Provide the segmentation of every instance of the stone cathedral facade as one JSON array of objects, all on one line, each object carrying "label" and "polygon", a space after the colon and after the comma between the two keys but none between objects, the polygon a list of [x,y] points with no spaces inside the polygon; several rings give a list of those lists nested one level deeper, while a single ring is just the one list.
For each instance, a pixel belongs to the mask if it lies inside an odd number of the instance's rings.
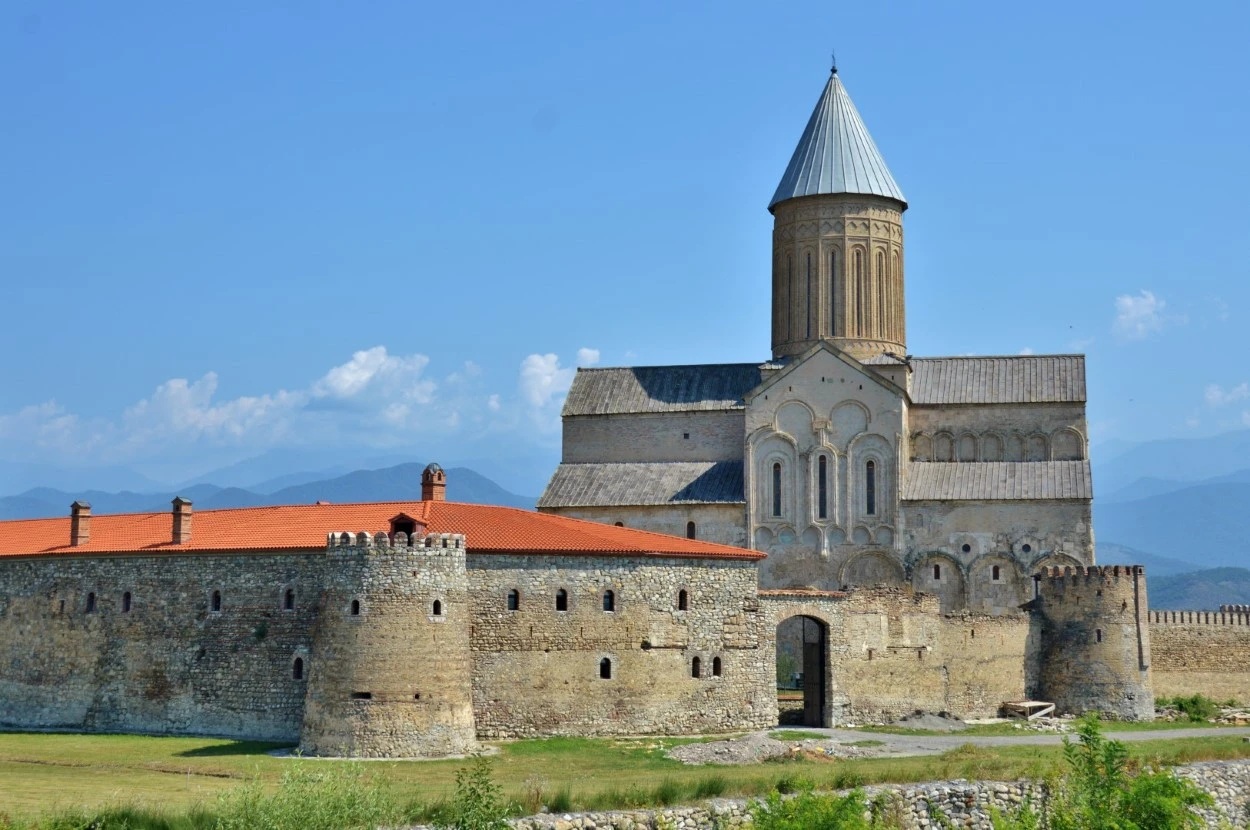
[{"label": "stone cathedral facade", "polygon": [[859,585],[908,585],[940,597],[942,610],[1010,613],[1035,595],[1035,577],[1044,567],[1090,565],[1094,560],[1083,355],[918,358],[907,352],[903,215],[908,205],[834,69],[768,208],[774,217],[772,272],[772,354],[758,363],[581,369],[576,376],[563,411],[563,458],[538,505],[542,511],[754,548],[769,555],[761,566],[761,587],[833,590]]}]

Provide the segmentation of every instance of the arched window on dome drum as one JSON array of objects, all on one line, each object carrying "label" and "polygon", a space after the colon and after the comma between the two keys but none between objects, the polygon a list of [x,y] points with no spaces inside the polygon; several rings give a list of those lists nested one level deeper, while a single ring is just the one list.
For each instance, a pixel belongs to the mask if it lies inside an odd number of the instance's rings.
[{"label": "arched window on dome drum", "polygon": [[886,307],[885,296],[885,287],[886,283],[885,272],[885,253],[879,250],[876,255],[876,306],[874,317],[874,333],[879,337],[884,335],[885,329],[885,311]]},{"label": "arched window on dome drum", "polygon": [[772,470],[772,515],[779,518],[782,514],[782,467],[780,463],[774,463]]},{"label": "arched window on dome drum", "polygon": [[876,515],[876,468],[875,461],[870,460],[866,463],[865,478],[866,515]]},{"label": "arched window on dome drum", "polygon": [[827,456],[821,455],[818,461],[818,507],[818,518],[823,519],[828,519],[828,463]]},{"label": "arched window on dome drum", "polygon": [[856,330],[853,335],[857,337],[864,335],[866,303],[867,297],[862,250],[856,249],[853,255],[853,276],[855,288],[855,310]]},{"label": "arched window on dome drum", "polygon": [[787,256],[787,268],[786,309],[786,322],[785,329],[786,333],[785,340],[789,343],[793,338],[793,268],[792,257]]},{"label": "arched window on dome drum", "polygon": [[831,336],[836,336],[838,332],[837,311],[837,286],[838,282],[837,259],[838,251],[835,249],[830,251],[829,262],[829,302],[830,314],[828,331]]},{"label": "arched window on dome drum", "polygon": [[811,301],[812,287],[812,281],[811,252],[806,253],[806,298],[805,307],[806,329],[806,338],[810,339],[812,335],[811,328],[811,322],[814,309]]}]

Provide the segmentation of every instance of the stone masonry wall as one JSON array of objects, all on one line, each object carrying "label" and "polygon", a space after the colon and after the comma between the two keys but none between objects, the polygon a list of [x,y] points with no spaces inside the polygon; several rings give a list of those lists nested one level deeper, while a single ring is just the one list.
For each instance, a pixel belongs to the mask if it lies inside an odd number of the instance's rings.
[{"label": "stone masonry wall", "polygon": [[740,547],[749,548],[745,523],[745,504],[682,504],[647,506],[594,507],[563,507],[550,511],[559,515],[611,524],[620,522],[626,527],[664,533],[677,536],[685,536],[688,522],[695,521],[697,539]]},{"label": "stone masonry wall", "polygon": [[1220,701],[1231,699],[1250,703],[1250,614],[1241,613],[1181,611],[1150,612],[1150,633],[1152,660],[1152,679],[1156,696],[1188,696],[1199,693]]},{"label": "stone masonry wall", "polygon": [[680,412],[566,417],[563,421],[563,462],[651,462],[674,461],[735,461],[743,458],[744,414],[741,409],[716,412]]},{"label": "stone masonry wall", "polygon": [[[213,735],[295,742],[304,711],[305,680],[294,678],[293,661],[301,657],[308,678],[312,628],[317,597],[324,579],[324,550],[269,555],[51,556],[0,560],[0,727]],[[294,589],[294,610],[284,610],[286,589]],[[221,611],[211,611],[213,591],[220,591]],[[130,611],[123,611],[123,594],[130,592]],[[91,593],[95,610],[87,611]]]},{"label": "stone masonry wall", "polygon": [[[756,596],[756,570],[754,562],[650,558],[469,555],[468,563],[474,623],[472,631],[473,697],[479,737],[489,738],[518,736],[712,732],[767,727],[777,722],[772,651],[761,639],[762,620]],[[556,610],[557,591],[566,591],[567,611]],[[519,593],[519,608],[509,611],[508,593]],[[604,592],[612,591],[612,610],[605,610]],[[679,610],[679,591],[687,595],[687,610]],[[700,678],[693,677],[693,659],[700,661]],[[601,678],[601,667],[606,659],[611,677]],[[714,674],[717,659],[722,673]]]}]

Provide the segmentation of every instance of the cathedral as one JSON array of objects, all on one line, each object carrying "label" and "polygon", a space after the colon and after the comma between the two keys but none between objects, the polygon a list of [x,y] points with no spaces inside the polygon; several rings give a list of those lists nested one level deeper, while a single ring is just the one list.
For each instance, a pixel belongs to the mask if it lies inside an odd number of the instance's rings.
[{"label": "cathedral", "polygon": [[1035,596],[1035,576],[1045,567],[1088,565],[1095,561],[1083,355],[917,357],[907,353],[902,194],[834,67],[768,207],[773,216],[772,297],[772,355],[757,363],[580,369],[563,408],[562,460],[537,505],[545,512],[745,547],[768,553],[760,568],[761,588],[835,590],[858,585],[908,586],[939,597],[943,612],[1011,613]]}]

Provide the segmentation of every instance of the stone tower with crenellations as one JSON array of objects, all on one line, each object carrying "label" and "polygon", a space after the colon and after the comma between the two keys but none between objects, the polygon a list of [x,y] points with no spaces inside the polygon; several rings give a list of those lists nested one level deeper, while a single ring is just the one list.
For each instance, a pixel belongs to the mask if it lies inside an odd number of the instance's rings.
[{"label": "stone tower with crenellations", "polygon": [[773,307],[772,348],[774,359],[798,356],[823,340],[861,361],[889,352],[900,357],[906,353],[902,214],[908,205],[839,79],[835,66],[769,207],[774,217],[773,246]]},{"label": "stone tower with crenellations", "polygon": [[[456,534],[426,534],[418,523],[409,530],[330,534],[326,555],[332,559],[313,636],[315,660],[309,676],[300,748],[305,754],[364,757],[407,757],[471,753],[477,748],[471,690],[470,609],[464,535]],[[409,519],[402,515],[391,521],[393,527],[409,526]]]}]

